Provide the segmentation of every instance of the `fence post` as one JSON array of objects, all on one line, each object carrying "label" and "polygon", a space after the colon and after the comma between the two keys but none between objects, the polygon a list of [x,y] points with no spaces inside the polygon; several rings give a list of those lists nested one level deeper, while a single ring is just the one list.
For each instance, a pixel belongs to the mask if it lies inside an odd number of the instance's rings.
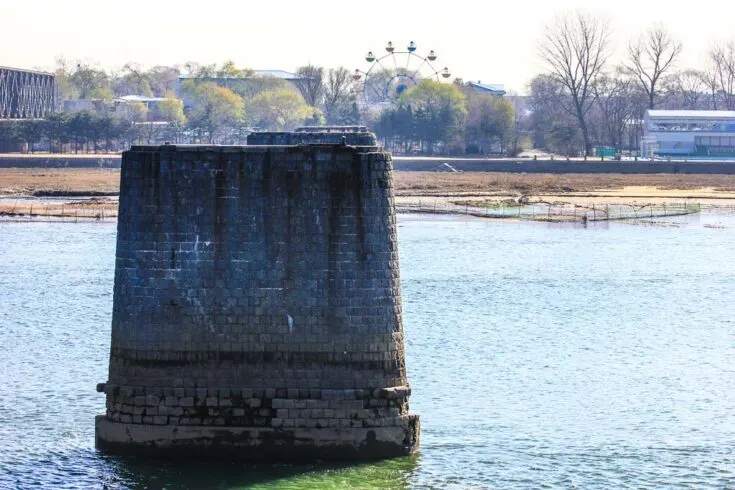
[{"label": "fence post", "polygon": [[609,209],[609,204],[606,203],[605,207],[605,211],[606,217],[609,221],[610,220]]},{"label": "fence post", "polygon": [[593,202],[593,221],[596,220],[596,206]]},{"label": "fence post", "polygon": [[664,216],[667,216],[667,211],[666,204],[664,201],[663,205],[664,211]]}]

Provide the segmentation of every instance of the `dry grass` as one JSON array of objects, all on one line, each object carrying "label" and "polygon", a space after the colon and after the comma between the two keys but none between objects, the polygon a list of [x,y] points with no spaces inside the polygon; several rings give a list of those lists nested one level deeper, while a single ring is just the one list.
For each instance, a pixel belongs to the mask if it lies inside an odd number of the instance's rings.
[{"label": "dry grass", "polygon": [[[568,195],[572,193],[586,193],[605,192],[631,187],[646,188],[646,193],[655,190],[663,196],[668,191],[678,190],[687,191],[706,190],[720,192],[735,192],[735,176],[723,175],[643,174],[538,174],[471,172],[456,173],[443,172],[394,172],[395,193],[400,196],[461,196],[472,195],[499,196]],[[35,168],[31,169],[6,168],[0,170],[0,195],[32,195],[40,193],[109,193],[114,194],[119,191],[120,169],[78,168],[44,169]]]},{"label": "dry grass", "polygon": [[394,172],[396,195],[459,195],[475,193],[497,195],[511,195],[564,194],[574,192],[592,193],[596,191],[619,189],[627,187],[648,187],[663,190],[680,190],[713,189],[717,191],[730,192],[735,191],[735,176],[725,175],[644,174],[539,174],[467,172],[460,173],[442,172]]},{"label": "dry grass", "polygon": [[0,195],[32,195],[39,192],[68,192],[91,193],[107,193],[114,194],[119,191],[119,185],[120,173],[119,169],[109,169],[91,168],[87,169],[75,168],[49,169],[29,168],[1,168],[0,173]]}]

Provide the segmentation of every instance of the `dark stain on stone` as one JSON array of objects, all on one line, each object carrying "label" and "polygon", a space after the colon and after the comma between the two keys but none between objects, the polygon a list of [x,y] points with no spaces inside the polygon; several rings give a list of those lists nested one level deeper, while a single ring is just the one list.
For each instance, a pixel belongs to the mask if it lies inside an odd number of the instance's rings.
[{"label": "dark stain on stone", "polygon": [[[294,279],[293,265],[294,259],[292,255],[292,241],[295,235],[293,230],[296,226],[294,219],[299,213],[298,193],[300,178],[299,174],[295,169],[291,169],[286,172],[286,196],[287,200],[286,213],[286,219],[284,224],[285,238],[285,259],[286,257],[285,270],[286,279],[290,281]],[[313,153],[311,157],[313,159]]]},{"label": "dark stain on stone", "polygon": [[226,250],[226,243],[227,219],[225,206],[227,193],[226,187],[227,183],[226,167],[225,156],[221,153],[217,153],[215,157],[214,202],[215,217],[213,225],[214,229],[214,241],[215,263],[218,267],[223,266],[222,262],[225,258]]},{"label": "dark stain on stone", "polygon": [[352,173],[350,182],[355,199],[355,215],[358,235],[359,249],[357,252],[361,263],[366,262],[365,245],[365,228],[363,220],[362,197],[362,185],[363,185],[361,172],[362,168],[361,161],[361,155],[353,152],[351,166]]},{"label": "dark stain on stone", "polygon": [[[328,307],[326,321],[327,331],[331,334],[338,334],[342,328],[341,320],[337,315],[337,309],[339,302],[339,294],[341,290],[341,286],[337,284],[338,278],[339,257],[340,249],[339,223],[340,209],[344,204],[345,196],[346,174],[342,172],[333,171],[329,173],[328,186],[328,237],[328,280],[327,287]],[[336,167],[336,162],[335,153],[332,153],[330,165]]]},{"label": "dark stain on stone", "polygon": [[273,216],[275,208],[272,198],[272,186],[274,186],[274,169],[272,152],[269,150],[265,152],[263,159],[263,177],[261,181],[262,209],[262,213],[263,237],[266,255],[268,263],[268,268],[273,269],[277,261],[278,255],[277,247],[274,241],[277,216]]}]

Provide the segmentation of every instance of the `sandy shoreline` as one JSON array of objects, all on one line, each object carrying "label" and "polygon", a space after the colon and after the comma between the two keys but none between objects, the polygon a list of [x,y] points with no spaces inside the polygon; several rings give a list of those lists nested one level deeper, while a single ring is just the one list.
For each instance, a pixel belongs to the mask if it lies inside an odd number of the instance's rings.
[{"label": "sandy shoreline", "polygon": [[[699,204],[703,207],[732,208],[735,212],[735,177],[726,175],[630,174],[519,174],[502,173],[394,172],[394,186],[397,208],[402,209],[420,208],[429,211],[433,208],[484,208],[538,205],[592,207],[608,205],[656,206],[691,203]],[[119,191],[120,169],[79,168],[38,169],[11,168],[0,170],[0,215],[9,216],[29,215],[66,217],[73,216],[97,216],[114,217],[118,213],[116,196]],[[42,196],[66,196],[58,199],[39,199]],[[35,195],[38,199],[27,199]]]}]

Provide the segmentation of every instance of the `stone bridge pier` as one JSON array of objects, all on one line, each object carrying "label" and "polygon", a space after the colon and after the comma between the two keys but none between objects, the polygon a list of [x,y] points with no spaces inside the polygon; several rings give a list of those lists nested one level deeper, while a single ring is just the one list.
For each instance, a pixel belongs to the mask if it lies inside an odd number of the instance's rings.
[{"label": "stone bridge pier", "polygon": [[106,395],[106,412],[96,418],[96,446],[105,452],[182,456],[210,456],[267,461],[374,459],[412,454],[419,445],[419,418],[409,413],[408,399],[411,393],[406,375],[391,158],[363,128],[332,128],[323,132],[307,129],[292,133],[253,133],[247,146],[138,146],[124,153],[122,163],[109,378],[97,388]]}]

